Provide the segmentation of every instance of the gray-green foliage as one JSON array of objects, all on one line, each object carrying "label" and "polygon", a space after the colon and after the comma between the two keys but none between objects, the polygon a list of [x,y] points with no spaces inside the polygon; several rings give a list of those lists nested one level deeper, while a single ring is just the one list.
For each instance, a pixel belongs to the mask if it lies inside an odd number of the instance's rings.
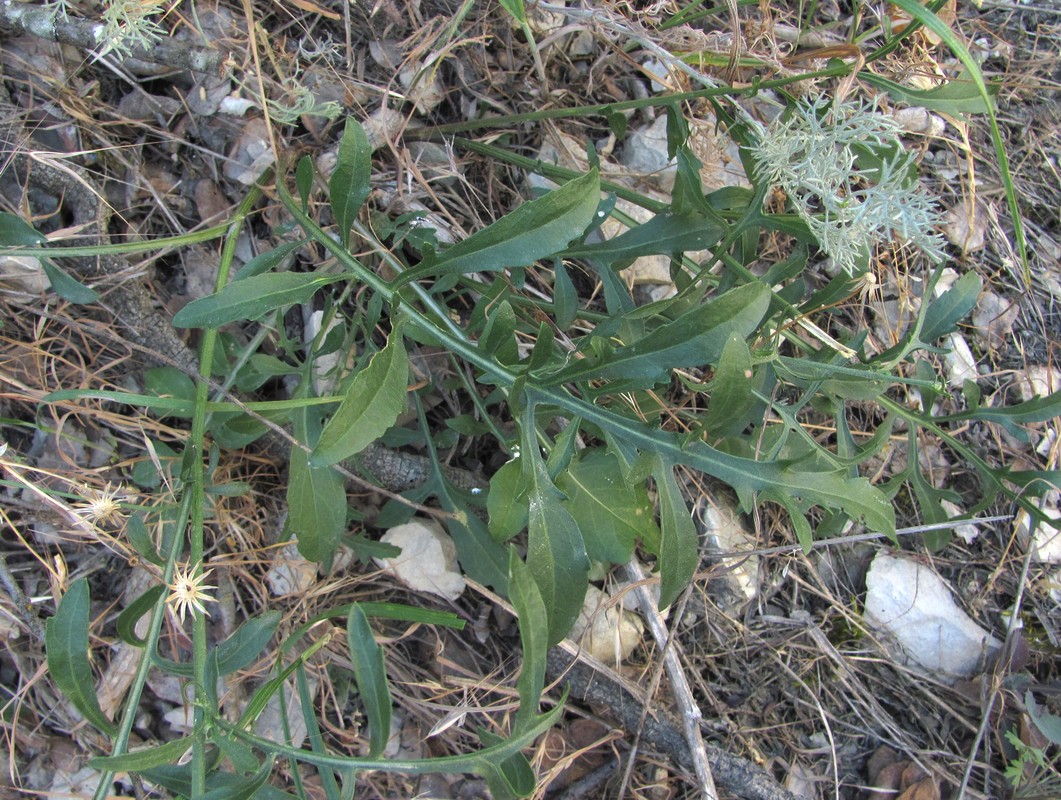
[{"label": "gray-green foliage", "polygon": [[943,221],[937,207],[918,181],[914,153],[904,148],[899,139],[901,128],[890,116],[859,103],[831,104],[822,99],[798,102],[767,126],[756,124],[756,139],[751,150],[757,162],[757,179],[782,186],[795,209],[821,247],[847,275],[864,272],[870,242],[888,242],[895,236],[923,251],[935,263],[945,258],[945,241],[934,229]]}]

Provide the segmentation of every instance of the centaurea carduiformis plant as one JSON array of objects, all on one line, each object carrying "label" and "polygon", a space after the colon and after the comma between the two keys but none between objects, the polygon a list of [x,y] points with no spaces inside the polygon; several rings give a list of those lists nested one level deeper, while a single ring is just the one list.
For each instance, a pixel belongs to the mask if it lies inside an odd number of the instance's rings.
[{"label": "centaurea carduiformis plant", "polygon": [[864,272],[870,244],[898,239],[920,250],[935,262],[945,258],[944,239],[934,230],[941,221],[937,207],[918,183],[914,154],[903,147],[899,139],[901,128],[892,118],[860,103],[829,104],[820,99],[798,102],[790,113],[782,114],[767,126],[755,122],[759,139],[751,149],[758,165],[756,177],[782,188],[823,251],[831,257],[838,268],[851,275]]}]

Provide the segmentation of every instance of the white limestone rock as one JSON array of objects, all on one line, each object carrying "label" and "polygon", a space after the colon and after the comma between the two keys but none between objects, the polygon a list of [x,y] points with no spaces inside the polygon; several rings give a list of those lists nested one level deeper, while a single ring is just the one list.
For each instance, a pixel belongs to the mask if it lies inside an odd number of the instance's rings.
[{"label": "white limestone rock", "polygon": [[425,519],[415,519],[410,522],[390,529],[381,537],[381,541],[401,548],[402,553],[394,558],[375,559],[376,563],[410,589],[436,595],[450,601],[456,600],[465,588],[465,580],[457,569],[456,548],[451,538],[433,521]]},{"label": "white limestone rock", "polygon": [[875,557],[868,574],[865,619],[871,627],[883,633],[886,645],[892,645],[892,656],[900,663],[915,663],[947,683],[972,676],[983,666],[984,658],[1000,648],[1001,642],[974,622],[954,601],[948,588],[931,568],[914,560],[881,552]]}]

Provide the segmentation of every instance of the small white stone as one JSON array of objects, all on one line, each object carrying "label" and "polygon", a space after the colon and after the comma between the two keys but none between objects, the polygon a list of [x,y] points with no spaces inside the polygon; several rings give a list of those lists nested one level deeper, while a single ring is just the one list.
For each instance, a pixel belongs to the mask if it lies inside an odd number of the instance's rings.
[{"label": "small white stone", "polygon": [[960,388],[966,380],[975,382],[979,376],[977,369],[977,362],[966,340],[959,333],[950,333],[946,338],[946,345],[949,349],[944,358],[947,367],[948,381],[949,387]]},{"label": "small white stone", "polygon": [[1039,365],[1033,365],[1028,368],[1018,384],[1023,400],[1027,401],[1037,397],[1045,397],[1061,390],[1061,374],[1058,370]]},{"label": "small white stone", "polygon": [[591,585],[588,589],[581,611],[569,635],[572,640],[579,643],[592,657],[607,664],[621,664],[642,642],[643,624],[638,616],[622,609],[621,603],[610,604],[611,599],[606,593]]},{"label": "small white stone", "polygon": [[39,301],[40,297],[48,288],[50,283],[38,259],[26,256],[7,256],[0,256],[0,295],[11,296],[22,302]]},{"label": "small white stone", "polygon": [[236,96],[227,96],[219,103],[218,112],[232,116],[243,117],[249,109],[257,107],[257,103],[250,99]]},{"label": "small white stone", "polygon": [[465,580],[456,567],[456,548],[451,538],[433,520],[415,519],[410,522],[390,529],[381,537],[381,541],[401,548],[402,553],[394,558],[375,559],[376,563],[410,589],[436,595],[450,601],[456,600],[465,588]]},{"label": "small white stone", "polygon": [[[967,544],[971,544],[979,536],[980,532],[979,526],[971,524],[958,524],[953,529],[954,533]],[[954,503],[947,500],[941,500],[940,505],[952,520],[965,514],[964,510]]]},{"label": "small white stone", "polygon": [[668,68],[661,61],[654,59],[648,59],[642,65],[643,71],[652,77],[651,84],[651,90],[656,93],[660,93],[667,89],[670,83]]},{"label": "small white stone", "polygon": [[291,542],[275,552],[273,565],[266,574],[266,579],[274,596],[283,596],[294,593],[305,593],[317,578],[317,564],[306,559],[299,553],[296,542]]},{"label": "small white stone", "polygon": [[946,585],[930,567],[908,559],[882,553],[876,556],[868,573],[865,618],[870,626],[887,634],[898,645],[891,654],[901,663],[915,662],[949,684],[962,677],[970,677],[983,665],[984,657],[1001,647],[1001,642],[970,619],[954,601]]},{"label": "small white stone", "polygon": [[946,126],[945,121],[940,117],[921,107],[908,107],[891,112],[896,121],[906,132],[937,137],[942,135]]},{"label": "small white stone", "polygon": [[986,211],[978,205],[971,210],[965,200],[952,207],[947,213],[943,233],[950,243],[960,248],[963,254],[971,253],[983,248],[985,243],[988,218]]},{"label": "small white stone", "polygon": [[661,115],[650,125],[629,132],[624,143],[622,159],[623,164],[633,171],[644,174],[663,190],[668,192],[673,189],[676,176],[676,164],[668,157],[667,134],[667,121],[665,115]]}]

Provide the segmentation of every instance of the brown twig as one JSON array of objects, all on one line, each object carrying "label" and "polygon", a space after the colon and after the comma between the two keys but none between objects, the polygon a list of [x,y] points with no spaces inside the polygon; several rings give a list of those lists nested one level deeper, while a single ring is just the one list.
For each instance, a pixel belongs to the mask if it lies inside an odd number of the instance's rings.
[{"label": "brown twig", "polygon": [[[641,723],[644,705],[607,670],[589,668],[580,658],[557,646],[548,652],[547,669],[550,679],[561,680],[569,685],[571,696],[607,710],[628,730],[634,730]],[[784,789],[761,767],[711,744],[704,744],[706,756],[716,783],[727,791],[747,800],[797,800],[796,796]],[[641,737],[644,742],[659,751],[668,755],[677,763],[687,767],[692,766],[692,756],[681,724],[668,714],[657,711],[645,716]]]}]

